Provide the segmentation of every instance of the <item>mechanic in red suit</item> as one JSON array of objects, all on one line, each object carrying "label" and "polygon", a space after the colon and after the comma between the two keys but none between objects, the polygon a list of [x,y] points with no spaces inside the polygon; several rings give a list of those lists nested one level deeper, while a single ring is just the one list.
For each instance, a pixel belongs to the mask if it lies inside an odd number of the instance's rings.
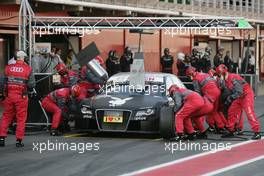
[{"label": "mechanic in red suit", "polygon": [[[228,115],[228,111],[227,113],[229,107],[225,106],[224,103],[228,97],[232,94],[232,91],[227,88],[224,80],[217,77],[217,73],[215,71],[215,74],[218,86],[220,89],[221,90],[221,94],[219,106],[219,110],[223,117],[226,122],[224,123],[226,124],[228,123],[226,119],[227,119]],[[239,113],[237,115],[237,119],[235,127],[236,133],[238,135],[243,135],[244,121],[243,109],[241,109]],[[225,116],[227,117],[224,117]]]},{"label": "mechanic in red suit", "polygon": [[[222,119],[225,124],[227,124],[227,111],[228,107],[224,106],[224,103],[229,95],[231,95],[232,92],[228,89],[227,89],[225,85],[224,80],[222,80],[218,77],[217,76],[216,72],[213,73],[214,76],[213,76],[217,81],[218,87],[220,88],[221,92],[219,107],[219,109],[218,107]],[[237,115],[237,121],[235,126],[236,134],[239,135],[243,135],[244,121],[243,109],[241,109],[241,110]]]},{"label": "mechanic in red suit", "polygon": [[65,87],[71,87],[71,86],[76,84],[78,81],[78,75],[77,73],[66,68],[65,64],[63,63],[58,63],[55,67],[54,69],[60,74],[61,78],[61,82],[64,88]]},{"label": "mechanic in red suit", "polygon": [[254,110],[254,93],[252,89],[248,83],[239,75],[237,74],[229,73],[227,68],[223,63],[216,68],[216,72],[225,85],[221,86],[231,91],[231,93],[226,99],[224,103],[228,107],[228,122],[227,126],[228,132],[221,137],[233,137],[235,133],[235,125],[238,121],[239,115],[241,114],[241,110],[244,110],[247,116],[248,121],[251,126],[251,127],[255,134],[252,138],[254,140],[261,139],[260,130],[260,124]]},{"label": "mechanic in red suit", "polygon": [[[177,136],[176,140],[180,140],[184,139],[184,130],[186,131],[187,135],[188,135],[186,139],[190,139],[191,140],[195,138],[195,137],[204,139],[207,138],[206,129],[205,129],[203,124],[204,120],[203,116],[209,112],[212,111],[213,107],[211,103],[208,102],[207,98],[204,98],[196,92],[189,90],[185,88],[180,88],[175,85],[172,85],[169,89],[170,96],[172,97],[175,102],[174,112],[176,113],[175,116],[175,123]],[[195,132],[195,131],[192,125],[192,119],[199,132],[196,137]]]},{"label": "mechanic in red suit", "polygon": [[216,71],[214,69],[210,69],[208,72],[209,75],[213,78],[215,75]]},{"label": "mechanic in red suit", "polygon": [[48,94],[42,101],[42,105],[44,109],[48,112],[53,114],[52,120],[51,133],[49,133],[53,136],[57,136],[59,134],[58,132],[58,128],[60,124],[62,121],[62,116],[64,117],[68,116],[66,114],[67,109],[68,109],[67,105],[73,96],[74,98],[77,97],[80,95],[80,88],[78,85],[74,85],[70,88],[64,88],[58,89]]},{"label": "mechanic in red suit", "polygon": [[12,123],[14,118],[16,117],[17,126],[16,131],[16,140],[17,138],[16,147],[23,147],[24,145],[22,141],[24,137],[25,129],[25,123],[27,119],[28,101],[28,95],[35,95],[33,89],[35,86],[35,81],[34,76],[32,72],[32,68],[25,63],[25,59],[28,55],[23,51],[17,51],[17,59],[16,63],[8,65],[5,68],[4,74],[5,78],[4,84],[5,86],[5,99],[3,104],[4,108],[3,116],[2,117],[0,127],[0,146],[5,146],[5,137],[7,136],[8,126]]},{"label": "mechanic in red suit", "polygon": [[[222,94],[223,95],[221,91],[220,100],[218,106],[218,111],[221,118],[224,124],[227,124],[227,121],[223,113],[223,109],[222,106],[223,108],[221,101],[222,96],[221,98]],[[222,90],[220,86],[219,85],[219,79],[216,75],[216,71],[214,69],[210,69],[208,72],[208,73],[210,76],[211,77],[215,79],[220,90]],[[213,120],[212,118],[211,120]]]},{"label": "mechanic in red suit", "polygon": [[216,124],[217,128],[217,132],[219,133],[223,133],[224,131],[225,125],[218,110],[219,100],[221,92],[217,85],[216,80],[206,73],[201,73],[197,72],[195,68],[191,66],[187,68],[186,72],[186,76],[188,76],[192,79],[193,83],[194,89],[197,92],[201,95],[206,97],[213,105],[214,107],[212,112],[207,115],[207,122],[209,126],[208,130],[210,131],[214,131],[214,127]]},{"label": "mechanic in red suit", "polygon": [[[100,87],[104,82],[103,80],[98,77],[93,73],[92,72],[85,64],[81,69],[80,74],[80,83],[78,84],[81,88],[81,94],[79,98],[81,99],[88,98],[94,95],[94,90],[96,90],[100,89]],[[97,56],[95,59],[98,61],[101,66],[105,65],[104,64],[104,60],[101,57]]]}]

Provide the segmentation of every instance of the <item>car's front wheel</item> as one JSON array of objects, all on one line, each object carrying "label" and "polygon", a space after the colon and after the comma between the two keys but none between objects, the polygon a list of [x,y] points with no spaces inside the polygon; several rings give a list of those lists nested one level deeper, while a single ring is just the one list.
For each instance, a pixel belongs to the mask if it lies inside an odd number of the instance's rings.
[{"label": "car's front wheel", "polygon": [[162,137],[165,139],[169,139],[175,137],[175,119],[174,114],[173,107],[165,106],[165,105],[161,107],[160,112],[160,119],[159,128],[161,136]]}]

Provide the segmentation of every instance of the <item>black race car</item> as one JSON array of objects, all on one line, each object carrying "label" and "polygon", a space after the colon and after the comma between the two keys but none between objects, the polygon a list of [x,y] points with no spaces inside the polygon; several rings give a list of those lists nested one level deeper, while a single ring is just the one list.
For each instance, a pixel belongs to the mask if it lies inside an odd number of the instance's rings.
[{"label": "black race car", "polygon": [[150,73],[148,72],[144,74],[145,76],[145,85],[136,87],[130,84],[129,78],[131,73],[119,73],[111,77],[99,94],[91,98],[83,100],[80,105],[81,116],[75,122],[76,129],[81,129],[90,130],[94,129],[105,132],[123,132],[160,133],[162,137],[167,138],[173,137],[175,133],[174,117],[173,108],[174,102],[168,95],[168,89],[173,83],[181,87],[185,87],[183,83],[173,74],[159,73]]}]

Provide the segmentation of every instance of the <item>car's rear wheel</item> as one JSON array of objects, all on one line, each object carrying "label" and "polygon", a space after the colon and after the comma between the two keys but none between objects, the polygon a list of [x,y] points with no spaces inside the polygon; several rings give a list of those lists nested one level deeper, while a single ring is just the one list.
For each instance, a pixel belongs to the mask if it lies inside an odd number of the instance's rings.
[{"label": "car's rear wheel", "polygon": [[175,137],[175,120],[173,108],[168,106],[162,106],[160,110],[160,119],[159,128],[161,136],[162,137],[165,139],[169,139]]}]

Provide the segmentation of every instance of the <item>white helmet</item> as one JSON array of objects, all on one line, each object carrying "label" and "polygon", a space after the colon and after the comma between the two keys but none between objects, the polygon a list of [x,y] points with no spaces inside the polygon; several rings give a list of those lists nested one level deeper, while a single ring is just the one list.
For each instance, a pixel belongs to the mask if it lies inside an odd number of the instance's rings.
[{"label": "white helmet", "polygon": [[177,57],[178,59],[183,61],[185,58],[185,54],[181,52],[179,53],[178,53]]},{"label": "white helmet", "polygon": [[27,55],[24,51],[20,50],[21,51],[18,51],[16,55],[18,59],[19,58],[23,58],[27,57]]}]

